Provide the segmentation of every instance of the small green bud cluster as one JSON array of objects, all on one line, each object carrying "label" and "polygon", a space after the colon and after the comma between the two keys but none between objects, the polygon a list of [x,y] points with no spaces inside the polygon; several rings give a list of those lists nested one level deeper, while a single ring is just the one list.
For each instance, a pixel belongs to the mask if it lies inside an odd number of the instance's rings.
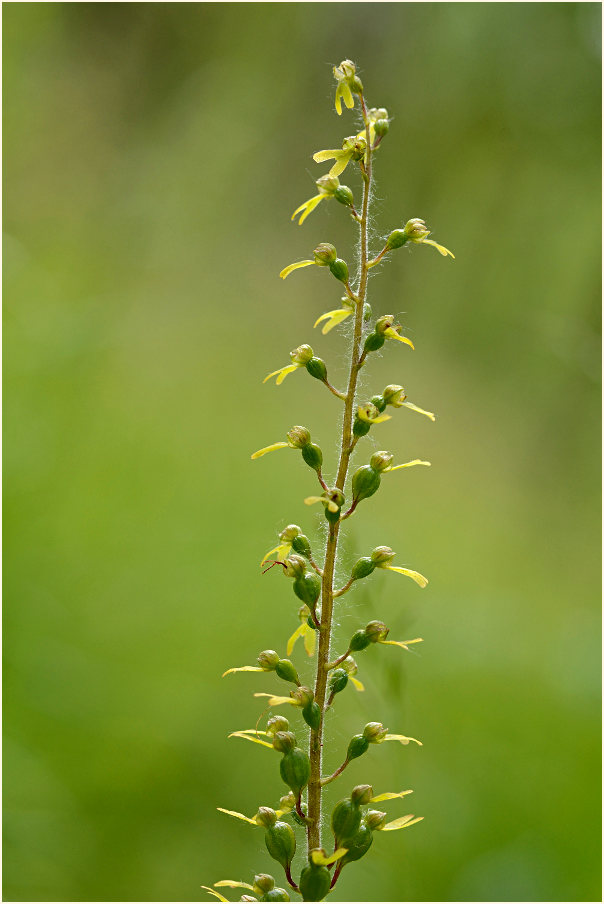
[{"label": "small green bud cluster", "polygon": [[265,671],[273,671],[283,680],[299,685],[300,681],[295,667],[291,661],[287,659],[281,659],[275,651],[271,650],[265,650],[259,654],[257,661],[260,667]]},{"label": "small green bud cluster", "polygon": [[315,263],[320,266],[328,266],[332,274],[336,279],[347,284],[349,276],[348,266],[345,261],[337,257],[337,252],[335,247],[330,243],[321,243],[313,250],[314,259]]},{"label": "small green bud cluster", "polygon": [[383,622],[377,621],[370,621],[364,629],[358,631],[353,634],[349,644],[349,649],[353,652],[359,652],[367,648],[370,644],[380,642],[386,639],[389,630]]},{"label": "small green bud cluster", "polygon": [[293,426],[287,434],[288,441],[293,448],[300,449],[304,460],[311,468],[318,472],[320,471],[323,463],[323,457],[322,452],[319,446],[311,442],[311,435],[307,428],[300,426]]}]

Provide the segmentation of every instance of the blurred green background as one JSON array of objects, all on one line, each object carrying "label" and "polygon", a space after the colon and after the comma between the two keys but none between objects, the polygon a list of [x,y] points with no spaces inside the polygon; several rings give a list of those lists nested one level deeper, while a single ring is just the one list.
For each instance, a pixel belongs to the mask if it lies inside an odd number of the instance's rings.
[{"label": "blurred green background", "polygon": [[403,408],[358,450],[359,464],[377,447],[431,460],[434,467],[401,472],[350,521],[341,574],[355,556],[383,543],[431,579],[425,592],[397,575],[379,574],[346,598],[337,613],[337,645],[372,617],[384,619],[394,638],[425,637],[416,654],[375,647],[357,657],[366,694],[343,693],[327,734],[326,763],[337,766],[349,737],[372,718],[423,740],[423,748],[375,747],[332,788],[332,801],[367,780],[379,791],[414,788],[413,802],[388,805],[392,817],[411,811],[426,818],[409,832],[379,836],[366,860],[345,870],[332,900],[600,900],[599,497],[600,5],[595,3],[173,4],[4,4],[5,221],[5,792],[4,901],[205,901],[200,885],[279,869],[264,851],[263,834],[216,812],[217,805],[251,814],[284,792],[270,752],[225,736],[254,724],[261,708],[251,693],[278,689],[271,676],[219,676],[226,667],[250,663],[265,646],[280,650],[298,622],[291,586],[275,570],[262,577],[257,563],[285,523],[298,522],[319,545],[322,519],[301,503],[315,485],[298,455],[282,453],[252,463],[248,456],[298,422],[309,426],[333,472],[339,403],[302,372],[278,388],[261,382],[300,342],[311,342],[337,384],[343,383],[347,328],[322,336],[311,327],[318,314],[338,305],[339,289],[326,271],[306,270],[281,283],[278,270],[327,239],[353,262],[355,229],[338,204],[323,204],[300,229],[289,217],[324,170],[310,156],[356,130],[354,115],[334,112],[331,66],[347,56],[358,62],[370,105],[386,105],[394,121],[378,157],[373,249],[390,229],[417,215],[458,255],[454,262],[425,247],[397,252],[369,286],[375,313],[398,313],[417,349],[387,346],[364,376],[367,396],[396,381],[416,403],[438,413],[436,424]]}]

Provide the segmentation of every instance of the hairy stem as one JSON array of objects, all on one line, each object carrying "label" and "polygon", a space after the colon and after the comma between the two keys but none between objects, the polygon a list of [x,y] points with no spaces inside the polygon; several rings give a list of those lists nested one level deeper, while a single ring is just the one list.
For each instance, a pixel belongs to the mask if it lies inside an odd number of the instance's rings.
[{"label": "hairy stem", "polygon": [[[329,663],[334,595],[334,577],[340,524],[330,525],[326,548],[322,582],[322,606],[316,679],[314,692],[315,700],[321,711],[320,725],[311,732],[309,753],[311,769],[308,790],[308,817],[310,821],[307,832],[308,850],[321,847],[321,777],[323,726],[326,707],[325,700]],[[347,288],[355,304],[355,318],[348,385],[345,401],[336,487],[343,491],[348,473],[350,457],[354,448],[352,429],[358,375],[364,359],[361,350],[363,323],[363,310],[367,292],[368,266],[368,235],[369,205],[371,186],[371,153],[369,127],[364,99],[361,94],[360,98],[367,137],[367,162],[361,168],[364,182],[362,208],[360,219],[360,274],[357,292],[353,293]]]}]

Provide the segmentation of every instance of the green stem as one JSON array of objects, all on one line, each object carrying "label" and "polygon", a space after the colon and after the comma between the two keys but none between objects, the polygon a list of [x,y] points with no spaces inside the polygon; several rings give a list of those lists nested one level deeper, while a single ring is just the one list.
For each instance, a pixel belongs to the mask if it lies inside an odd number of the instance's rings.
[{"label": "green stem", "polygon": [[[322,582],[322,605],[316,680],[314,692],[315,700],[321,711],[321,718],[318,728],[311,731],[309,751],[311,769],[308,790],[308,818],[310,822],[307,832],[308,850],[321,847],[321,775],[323,730],[332,625],[334,594],[333,586],[340,524],[330,525],[326,548]],[[348,385],[345,401],[336,487],[343,491],[348,473],[349,462],[354,446],[352,430],[356,391],[359,372],[364,360],[361,348],[363,325],[363,310],[367,292],[369,204],[371,188],[371,151],[369,137],[369,125],[364,97],[360,94],[360,99],[367,136],[367,161],[365,166],[361,165],[363,180],[363,197],[360,221],[360,274],[357,292],[353,293],[347,284],[347,290],[355,305],[355,318]]]}]

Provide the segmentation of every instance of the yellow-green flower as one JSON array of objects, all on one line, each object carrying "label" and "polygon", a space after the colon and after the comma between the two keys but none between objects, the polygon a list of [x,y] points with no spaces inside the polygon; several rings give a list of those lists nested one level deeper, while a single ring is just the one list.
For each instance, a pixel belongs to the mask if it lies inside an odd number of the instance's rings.
[{"label": "yellow-green flower", "polygon": [[298,611],[298,616],[301,623],[288,640],[286,650],[287,656],[291,655],[295,644],[298,638],[302,637],[304,642],[304,647],[308,656],[313,656],[316,648],[316,631],[308,624],[308,618],[312,615],[308,606],[302,605]]},{"label": "yellow-green flower", "polygon": [[267,562],[273,554],[276,554],[276,559],[281,560],[287,558],[292,548],[292,542],[301,532],[300,527],[292,524],[287,526],[284,530],[279,533],[280,544],[267,552],[261,561],[261,566]]},{"label": "yellow-green flower", "polygon": [[407,568],[389,565],[387,561],[382,563],[377,563],[376,567],[399,573],[408,577],[415,581],[421,589],[426,587],[428,583],[428,579],[418,572]]},{"label": "yellow-green flower", "polygon": [[316,152],[313,156],[313,160],[318,163],[333,159],[335,162],[332,166],[328,175],[333,177],[338,176],[344,171],[351,160],[358,161],[366,157],[367,147],[365,132],[362,132],[355,136],[349,136],[343,140],[342,149],[327,149]]},{"label": "yellow-green flower", "polygon": [[352,109],[354,106],[353,92],[357,94],[362,93],[363,88],[362,84],[356,75],[356,68],[354,63],[349,60],[344,60],[337,67],[333,67],[333,73],[337,82],[335,96],[335,109],[339,116],[342,112],[341,102],[343,98],[345,104],[348,109]]},{"label": "yellow-green flower", "polygon": [[425,244],[433,246],[444,256],[450,256],[455,260],[455,256],[450,250],[443,246],[428,238],[431,233],[425,224],[425,220],[418,218],[413,218],[408,220],[403,229],[394,230],[388,237],[384,251],[390,250],[400,247],[409,241],[416,244]]},{"label": "yellow-green flower", "polygon": [[321,243],[313,251],[314,256],[312,260],[305,260],[293,263],[284,268],[280,273],[280,277],[284,279],[293,271],[310,265],[323,266],[329,266],[335,262],[337,257],[337,253],[335,247],[329,243]]},{"label": "yellow-green flower", "polygon": [[264,378],[263,383],[265,383],[270,379],[276,375],[276,384],[280,385],[286,377],[288,375],[298,369],[305,367],[308,362],[313,358],[313,349],[308,345],[303,345],[290,352],[290,356],[292,363],[284,366],[269,374]]},{"label": "yellow-green flower", "polygon": [[316,184],[320,192],[306,201],[295,210],[291,218],[293,221],[300,212],[299,224],[301,225],[306,218],[318,205],[322,200],[334,198],[341,203],[349,207],[353,207],[353,195],[351,190],[348,186],[340,185],[337,175],[327,174],[317,179]]},{"label": "yellow-green flower", "polygon": [[251,455],[251,459],[255,460],[270,452],[284,448],[300,449],[310,442],[310,433],[306,428],[299,426],[294,426],[287,434],[287,441],[283,441],[272,444],[257,451]]},{"label": "yellow-green flower", "polygon": [[369,402],[364,405],[359,406],[357,410],[357,417],[362,421],[370,425],[377,424],[384,422],[391,418],[391,416],[386,414],[381,414],[377,408],[373,403]]},{"label": "yellow-green flower", "polygon": [[325,335],[338,324],[342,322],[354,312],[354,308],[352,303],[348,297],[342,297],[343,308],[332,310],[321,315],[315,322],[314,327],[315,329],[321,322],[326,321],[320,332]]}]

